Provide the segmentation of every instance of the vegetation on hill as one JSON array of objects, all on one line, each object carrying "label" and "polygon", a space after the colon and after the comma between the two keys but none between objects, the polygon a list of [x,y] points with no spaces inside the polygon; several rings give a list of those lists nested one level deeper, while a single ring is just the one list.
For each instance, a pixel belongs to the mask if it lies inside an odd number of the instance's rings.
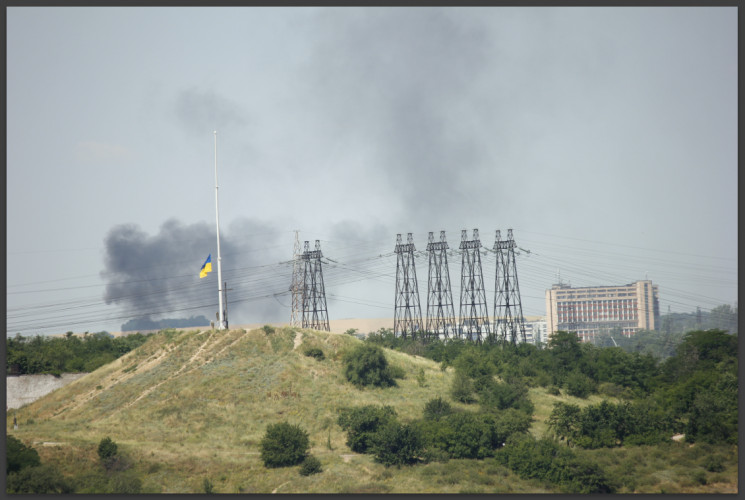
[{"label": "vegetation on hill", "polygon": [[[7,431],[26,443],[52,443],[36,447],[42,463],[57,470],[76,493],[126,492],[163,493],[448,493],[737,492],[737,337],[720,331],[691,332],[669,359],[582,344],[571,333],[558,334],[547,350],[531,346],[479,346],[457,341],[424,344],[379,334],[364,342],[354,336],[288,328],[266,328],[249,331],[163,331],[149,337],[144,344],[68,385],[17,411],[19,430]],[[364,381],[368,370],[382,369],[395,376],[395,385],[356,384],[347,374],[350,364]],[[268,466],[262,451],[298,450],[286,466]],[[97,451],[102,446],[120,458],[112,468]],[[279,423],[302,432],[274,434]],[[451,396],[458,379],[463,383],[461,399]],[[362,349],[383,355],[369,357],[355,357]],[[685,433],[687,443],[670,439],[676,432]],[[273,435],[278,447],[264,441]]]},{"label": "vegetation on hill", "polygon": [[27,337],[19,335],[6,338],[6,373],[15,375],[34,374],[52,374],[58,376],[62,373],[72,373],[91,372],[142,345],[149,336],[138,333],[114,338],[106,332],[86,334],[81,338],[68,331],[64,337],[45,337],[41,336]]}]

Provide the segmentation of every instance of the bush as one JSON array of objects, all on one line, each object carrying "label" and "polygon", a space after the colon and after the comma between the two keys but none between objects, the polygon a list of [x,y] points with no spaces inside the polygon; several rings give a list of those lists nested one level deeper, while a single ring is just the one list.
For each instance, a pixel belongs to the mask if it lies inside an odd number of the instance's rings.
[{"label": "bush", "polygon": [[447,452],[451,458],[475,458],[479,459],[491,456],[496,448],[501,442],[494,417],[487,415],[468,412],[456,412],[441,418],[436,421],[421,421],[419,426],[427,448],[443,450]]},{"label": "bush", "polygon": [[390,387],[396,385],[392,372],[381,348],[375,345],[367,344],[361,344],[361,345],[345,355],[344,360],[345,363],[344,374],[349,382],[359,387],[371,386],[380,387]]},{"label": "bush", "polygon": [[453,412],[451,405],[440,397],[432,399],[426,403],[424,408],[423,417],[428,420],[438,420],[442,417],[449,415]]},{"label": "bush", "polygon": [[423,388],[427,386],[425,373],[423,368],[420,368],[417,374],[417,380],[418,386]]},{"label": "bush", "polygon": [[112,441],[110,437],[106,437],[100,441],[98,448],[98,454],[107,469],[111,468],[116,460],[116,456],[118,452],[118,447],[116,443]]},{"label": "bush", "polygon": [[260,444],[261,450],[261,457],[264,463],[265,467],[271,468],[297,465],[305,458],[309,445],[309,437],[308,433],[298,426],[285,422],[274,424],[270,424]]},{"label": "bush", "polygon": [[565,382],[567,393],[572,396],[583,398],[585,398],[595,390],[595,384],[593,380],[579,371],[575,370],[567,375]]},{"label": "bush", "polygon": [[469,377],[462,372],[456,371],[451,387],[451,396],[456,401],[468,404],[475,402],[475,398],[473,397],[474,387],[473,383]]},{"label": "bush", "polygon": [[528,434],[510,437],[507,443],[496,455],[497,461],[509,468],[523,479],[536,479],[549,483],[557,484],[564,491],[570,493],[613,493],[616,488],[606,477],[604,471],[597,465],[577,457],[570,449],[560,445],[556,442],[545,438],[538,440]]},{"label": "bush", "polygon": [[130,471],[126,473],[118,473],[111,478],[109,482],[109,492],[119,494],[137,494],[141,493],[142,487],[142,480]]},{"label": "bush", "polygon": [[203,490],[205,494],[210,494],[214,493],[214,490],[212,482],[207,478],[204,478],[203,483]]},{"label": "bush", "polygon": [[389,406],[383,406],[368,405],[360,407],[342,409],[338,418],[338,423],[347,433],[347,445],[354,451],[360,453],[367,453],[372,444],[373,437],[378,430],[389,422],[396,420],[396,414],[394,409]]},{"label": "bush", "polygon": [[721,472],[725,469],[722,457],[721,455],[708,455],[704,461],[703,465],[706,470],[710,472]]},{"label": "bush", "polygon": [[304,351],[304,355],[310,357],[312,357],[319,361],[325,359],[325,356],[323,351],[319,348],[309,348]]},{"label": "bush", "polygon": [[303,461],[300,468],[300,474],[304,476],[308,476],[314,474],[322,472],[321,463],[319,459],[313,456],[309,455]]},{"label": "bush", "polygon": [[34,448],[28,447],[15,437],[6,435],[6,453],[7,461],[6,474],[13,472],[18,472],[28,467],[35,467],[41,465],[40,457]]},{"label": "bush", "polygon": [[12,473],[7,476],[6,492],[11,494],[18,493],[23,494],[30,493],[41,494],[48,493],[67,494],[73,492],[73,487],[57,470],[47,465],[38,465],[40,466],[25,467],[21,471]]},{"label": "bush", "polygon": [[419,429],[414,426],[403,424],[403,425],[394,420],[390,420],[377,431],[372,438],[371,449],[375,456],[376,461],[386,466],[396,465],[397,466],[415,464],[420,453],[423,447],[423,440],[421,435]]},{"label": "bush", "polygon": [[523,383],[515,380],[510,380],[510,382],[499,382],[490,377],[489,378],[480,380],[478,392],[482,409],[486,411],[501,410],[505,410],[509,408],[516,408],[528,414],[532,414],[534,410],[534,406],[528,396],[528,389]]}]

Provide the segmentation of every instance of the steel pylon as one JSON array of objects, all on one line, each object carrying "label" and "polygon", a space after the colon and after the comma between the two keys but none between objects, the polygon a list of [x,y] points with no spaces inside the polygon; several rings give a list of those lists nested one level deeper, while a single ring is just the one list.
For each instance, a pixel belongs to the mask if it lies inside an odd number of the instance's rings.
[{"label": "steel pylon", "polygon": [[495,290],[494,315],[496,323],[495,332],[501,342],[510,342],[514,345],[518,340],[519,335],[521,342],[526,342],[526,335],[517,275],[515,256],[515,243],[513,237],[512,229],[509,228],[507,241],[502,241],[500,231],[496,229],[496,237],[494,248],[497,257],[495,283]]},{"label": "steel pylon", "polygon": [[292,282],[290,288],[292,299],[290,327],[302,327],[303,295],[303,262],[298,232],[296,229],[293,253],[293,267]]},{"label": "steel pylon", "polygon": [[302,327],[319,330],[330,331],[326,302],[325,291],[322,272],[321,259],[322,255],[319,240],[315,240],[315,250],[309,250],[309,241],[304,241],[304,251],[301,258],[304,262],[303,284],[302,303]]},{"label": "steel pylon", "polygon": [[473,236],[471,240],[467,240],[467,230],[462,230],[462,240],[459,247],[462,251],[461,282],[460,317],[459,332],[461,337],[481,343],[489,334],[489,320],[483,280],[483,273],[481,264],[480,251],[481,244],[479,238],[478,229],[473,229]]},{"label": "steel pylon", "polygon": [[415,247],[413,242],[412,233],[407,233],[407,244],[402,243],[401,234],[397,234],[395,250],[397,257],[396,282],[396,291],[394,311],[394,335],[406,338],[410,336],[416,338],[423,328],[414,258]]},{"label": "steel pylon", "polygon": [[448,338],[456,332],[457,326],[455,318],[447,256],[448,245],[445,238],[445,231],[440,231],[440,241],[435,243],[433,233],[429,231],[427,249],[429,256],[428,295],[427,296],[427,317],[426,330],[428,334],[434,338]]}]

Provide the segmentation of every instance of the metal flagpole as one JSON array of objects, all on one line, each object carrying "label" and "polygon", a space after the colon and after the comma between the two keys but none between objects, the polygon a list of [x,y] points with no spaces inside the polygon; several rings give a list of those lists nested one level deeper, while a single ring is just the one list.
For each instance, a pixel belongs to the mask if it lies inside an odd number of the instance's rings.
[{"label": "metal flagpole", "polygon": [[218,191],[217,160],[217,131],[214,131],[215,168],[215,194],[216,206],[217,250],[218,289],[219,309],[219,319],[218,330],[224,329],[225,325],[224,321],[223,302],[222,280],[221,273],[220,241],[219,226],[219,214]]}]

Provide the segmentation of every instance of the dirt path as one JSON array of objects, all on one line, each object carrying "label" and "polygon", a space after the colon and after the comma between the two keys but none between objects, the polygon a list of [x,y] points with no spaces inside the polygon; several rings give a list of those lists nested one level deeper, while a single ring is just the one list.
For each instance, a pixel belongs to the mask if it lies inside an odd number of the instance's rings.
[{"label": "dirt path", "polygon": [[295,334],[294,341],[294,345],[293,350],[297,349],[301,344],[302,342],[302,336],[303,336],[301,332],[296,332]]}]

